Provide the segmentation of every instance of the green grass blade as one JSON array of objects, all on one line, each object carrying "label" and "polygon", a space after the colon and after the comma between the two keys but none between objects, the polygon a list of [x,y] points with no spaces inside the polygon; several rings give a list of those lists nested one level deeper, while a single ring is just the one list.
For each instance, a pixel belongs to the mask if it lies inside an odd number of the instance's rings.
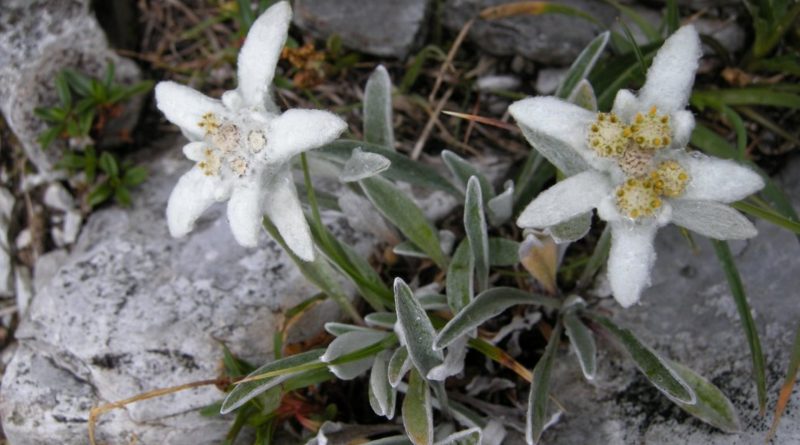
[{"label": "green grass blade", "polygon": [[763,414],[766,404],[766,380],[765,361],[758,333],[740,276],[727,242],[723,241],[712,240],[716,254],[720,262],[727,279],[733,298],[735,302],[750,350],[753,370],[753,377],[756,384],[759,409]]},{"label": "green grass blade", "polygon": [[567,71],[566,75],[555,92],[555,96],[565,99],[569,97],[580,81],[586,78],[594,67],[597,61],[604,50],[609,40],[610,32],[606,31],[594,38],[582,51]]}]

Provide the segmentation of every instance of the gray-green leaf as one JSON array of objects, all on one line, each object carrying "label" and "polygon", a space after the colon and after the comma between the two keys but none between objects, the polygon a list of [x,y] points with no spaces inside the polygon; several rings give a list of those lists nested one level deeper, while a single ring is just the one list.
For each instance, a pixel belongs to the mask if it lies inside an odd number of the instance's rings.
[{"label": "gray-green leaf", "polygon": [[567,313],[564,317],[564,323],[567,335],[569,337],[570,343],[579,361],[584,377],[588,380],[594,380],[596,373],[596,347],[594,338],[591,332],[574,313]]},{"label": "gray-green leaf", "polygon": [[383,65],[379,65],[370,76],[365,87],[364,108],[364,138],[367,142],[382,146],[394,151],[395,144],[392,119],[392,87],[391,80],[387,71]]},{"label": "gray-green leaf", "polygon": [[465,306],[471,302],[474,294],[473,281],[474,261],[468,239],[464,239],[457,248],[451,260],[446,278],[446,292],[448,303],[453,313],[458,313]]},{"label": "gray-green leaf", "polygon": [[672,400],[685,411],[703,421],[726,432],[733,433],[741,430],[739,419],[735,408],[728,398],[713,384],[687,367],[674,361],[670,361],[671,366],[677,373],[693,390],[697,397],[695,404],[689,404],[673,399]]},{"label": "gray-green leaf", "polygon": [[572,242],[583,238],[589,231],[591,227],[592,212],[587,212],[576,216],[549,228],[549,232],[555,242],[559,244],[567,242]]},{"label": "gray-green leaf", "polygon": [[394,417],[395,407],[396,389],[389,384],[388,375],[388,364],[391,352],[386,350],[376,356],[370,375],[369,398],[371,406],[376,414],[391,419]]},{"label": "gray-green leaf", "polygon": [[477,177],[480,183],[483,194],[483,199],[487,202],[494,197],[494,191],[488,179],[481,173],[470,163],[453,152],[448,150],[443,150],[441,154],[443,160],[462,190],[466,190],[468,180],[473,176]]},{"label": "gray-green leaf", "polygon": [[671,366],[669,362],[658,355],[649,347],[640,342],[636,336],[628,329],[619,327],[605,317],[595,316],[593,318],[602,325],[619,340],[631,356],[639,369],[653,385],[674,401],[690,404],[696,403],[696,394]]},{"label": "gray-green leaf", "polygon": [[464,215],[464,224],[467,236],[473,257],[477,284],[479,292],[488,288],[489,274],[489,249],[487,227],[484,211],[481,187],[477,177],[473,176],[468,181],[466,195]]},{"label": "gray-green leaf", "polygon": [[404,346],[399,346],[391,356],[388,367],[388,377],[390,385],[396,388],[400,383],[405,375],[411,369],[412,364],[408,355],[408,349]]},{"label": "gray-green leaf", "polygon": [[556,299],[536,294],[528,293],[515,288],[505,287],[497,287],[485,291],[479,295],[468,305],[455,315],[440,332],[433,345],[438,351],[448,346],[461,336],[466,334],[489,319],[498,315],[511,306],[522,304],[529,305],[539,305],[551,308],[559,308],[560,302]]},{"label": "gray-green leaf", "polygon": [[561,335],[561,324],[557,323],[555,328],[551,333],[550,339],[543,355],[537,363],[533,371],[533,381],[531,385],[528,402],[528,409],[526,427],[526,441],[529,445],[533,445],[538,443],[544,430],[547,425],[547,412],[551,373]]},{"label": "gray-green leaf", "polygon": [[596,37],[588,44],[569,68],[564,79],[556,91],[555,95],[565,100],[571,94],[580,81],[586,78],[596,63],[609,40],[610,32],[606,31]]},{"label": "gray-green leaf", "polygon": [[414,368],[412,369],[410,376],[408,388],[402,406],[403,425],[410,440],[416,445],[432,445],[434,436],[433,423],[433,417],[430,393],[427,383]]},{"label": "gray-green leaf", "polygon": [[339,177],[342,182],[353,182],[368,178],[379,174],[387,170],[391,165],[390,160],[380,154],[365,152],[359,147],[353,150],[351,157],[345,164]]},{"label": "gray-green leaf", "polygon": [[400,191],[389,181],[380,177],[370,177],[359,182],[367,197],[379,211],[385,217],[392,223],[410,240],[442,268],[446,268],[447,260],[441,249],[437,231],[427,219],[422,211],[413,201]]},{"label": "gray-green leaf", "polygon": [[[263,374],[277,372],[283,370],[290,370],[285,373],[271,377],[240,383],[228,394],[223,403],[220,412],[222,414],[226,414],[240,407],[250,400],[305,370],[304,366],[318,361],[324,352],[322,349],[316,349],[280,359],[262,366],[249,374],[248,377],[258,376]],[[294,368],[298,368],[296,371],[290,371]]]},{"label": "gray-green leaf", "polygon": [[757,230],[748,219],[732,207],[720,203],[709,201],[698,201],[677,199],[671,201],[672,211],[672,222],[675,224],[716,240],[746,239],[757,235]]},{"label": "gray-green leaf", "polygon": [[423,375],[427,375],[429,371],[443,362],[443,353],[439,350],[433,350],[433,343],[436,332],[426,312],[409,287],[402,279],[396,278],[394,283],[395,301],[395,306],[398,318],[398,326],[406,345],[410,358],[414,365]]},{"label": "gray-green leaf", "polygon": [[516,241],[505,238],[497,237],[489,238],[490,265],[497,267],[505,267],[517,265],[519,262],[519,257],[518,253],[520,244]]}]

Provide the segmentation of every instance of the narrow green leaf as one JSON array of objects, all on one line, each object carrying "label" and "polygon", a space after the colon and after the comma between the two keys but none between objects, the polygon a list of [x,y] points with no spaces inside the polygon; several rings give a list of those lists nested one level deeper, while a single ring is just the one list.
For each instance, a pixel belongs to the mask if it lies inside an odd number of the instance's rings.
[{"label": "narrow green leaf", "polygon": [[474,176],[479,180],[485,203],[494,197],[494,191],[488,179],[470,163],[453,152],[448,150],[443,150],[441,156],[447,167],[462,190],[466,190],[469,179]]},{"label": "narrow green leaf", "polygon": [[327,347],[325,352],[320,358],[321,362],[329,363],[333,362],[352,353],[382,342],[388,336],[388,332],[374,330],[365,328],[355,329],[343,332],[332,341]]},{"label": "narrow green leaf", "polygon": [[412,369],[410,376],[408,388],[402,406],[403,425],[410,440],[416,445],[432,445],[434,438],[433,417],[429,387],[426,381],[422,378],[417,370]]},{"label": "narrow green leaf", "polygon": [[464,226],[474,262],[474,267],[477,285],[477,290],[480,292],[488,288],[489,282],[489,256],[488,231],[484,211],[481,187],[480,183],[477,177],[473,176],[468,180],[466,195],[464,215]]},{"label": "narrow green leaf", "polygon": [[397,320],[397,315],[393,312],[372,312],[374,313],[367,314],[364,318],[365,323],[369,326],[374,327],[388,329],[393,329],[395,324]]},{"label": "narrow green leaf", "polygon": [[80,96],[88,96],[91,91],[90,81],[91,82],[90,78],[83,74],[79,72],[69,69],[65,69],[63,72],[66,79],[69,84],[75,91]]},{"label": "narrow green leaf", "polygon": [[101,170],[102,170],[111,177],[117,177],[119,174],[119,167],[117,162],[115,158],[111,153],[105,151],[101,153],[99,160],[99,166]]},{"label": "narrow green leaf", "polygon": [[533,380],[529,394],[526,427],[526,442],[530,445],[537,444],[540,440],[548,421],[548,407],[550,384],[551,371],[554,363],[562,329],[561,323],[557,323],[555,327],[551,333],[549,341],[544,353],[537,363],[533,371]]},{"label": "narrow green leaf", "polygon": [[596,347],[593,335],[590,330],[586,327],[576,315],[572,313],[568,313],[564,315],[564,325],[572,347],[575,352],[585,378],[590,381],[594,380],[596,373],[596,355],[597,357]]},{"label": "narrow green leaf", "polygon": [[517,305],[538,305],[550,308],[560,308],[560,302],[556,299],[536,294],[528,293],[515,288],[505,287],[497,287],[485,291],[478,296],[451,319],[440,332],[433,344],[434,349],[440,350],[448,346],[461,336],[465,335],[486,321],[498,315],[508,308]]},{"label": "narrow green leaf", "polygon": [[334,336],[338,337],[350,332],[360,331],[363,332],[382,332],[362,326],[349,324],[345,323],[335,322],[326,322],[324,326],[325,331]]},{"label": "narrow green leaf", "polygon": [[395,301],[395,306],[398,318],[398,326],[404,340],[410,358],[414,365],[423,375],[427,375],[430,370],[443,362],[443,353],[439,350],[434,350],[433,343],[436,333],[430,319],[422,306],[406,283],[401,278],[396,278],[394,283]]},{"label": "narrow green leaf", "polygon": [[697,107],[710,106],[717,104],[722,104],[731,106],[742,105],[755,105],[781,107],[795,109],[800,108],[800,95],[791,93],[784,91],[777,91],[768,87],[743,87],[738,88],[698,91],[693,92],[691,100]]},{"label": "narrow green leaf", "polygon": [[555,92],[555,96],[566,100],[573,92],[581,81],[585,79],[594,67],[597,61],[604,50],[609,40],[610,32],[606,31],[594,38],[582,51],[567,71],[566,75]]},{"label": "narrow green leaf", "polygon": [[124,174],[123,179],[124,184],[132,187],[140,184],[146,180],[148,173],[144,167],[138,166],[127,169]]},{"label": "narrow green leaf", "polygon": [[316,349],[287,357],[264,365],[247,375],[250,377],[287,370],[287,373],[275,375],[271,377],[240,383],[228,394],[223,403],[220,412],[222,414],[226,414],[236,409],[255,397],[287,380],[289,378],[307,369],[306,365],[317,362],[324,352],[324,349]]},{"label": "narrow green leaf", "polygon": [[679,28],[680,24],[680,16],[678,8],[677,0],[667,0],[667,14],[666,19],[667,31],[670,35],[674,33]]},{"label": "narrow green leaf", "polygon": [[750,349],[753,371],[753,375],[756,385],[759,408],[762,414],[766,407],[766,380],[765,361],[758,333],[740,276],[727,242],[723,241],[712,240],[716,254],[720,262],[727,279],[748,343]]},{"label": "narrow green leaf", "polygon": [[676,400],[672,400],[682,409],[697,418],[723,431],[730,433],[739,432],[741,428],[736,409],[727,397],[713,384],[689,368],[677,362],[670,361],[670,365],[695,393],[697,397],[696,403],[689,404]]},{"label": "narrow green leaf", "polygon": [[593,280],[595,275],[606,261],[610,250],[611,238],[610,226],[607,225],[597,243],[594,250],[580,276],[576,285],[580,290],[590,285]]},{"label": "narrow green leaf", "polygon": [[567,99],[570,102],[583,108],[596,113],[598,110],[597,98],[593,88],[587,79],[583,79],[578,84]]},{"label": "narrow green leaf", "polygon": [[70,107],[72,103],[72,96],[66,76],[62,70],[56,77],[55,82],[56,90],[60,100],[60,104],[66,108]]},{"label": "narrow green leaf", "polygon": [[465,238],[459,245],[456,250],[449,265],[446,280],[446,292],[448,303],[451,309],[452,313],[456,314],[472,300],[474,294],[473,281],[474,262],[472,252],[469,244],[469,240]]},{"label": "narrow green leaf", "polygon": [[519,242],[510,239],[498,237],[489,237],[490,265],[497,267],[507,267],[517,265],[519,262],[519,258],[518,254],[519,250]]},{"label": "narrow green leaf", "polygon": [[94,207],[104,202],[110,198],[113,194],[114,190],[108,182],[104,182],[93,189],[90,193],[87,198],[87,202],[89,206]]},{"label": "narrow green leaf", "polygon": [[417,162],[400,153],[391,151],[381,146],[360,141],[340,139],[313,151],[313,153],[343,165],[350,157],[353,149],[360,147],[366,152],[379,154],[391,160],[391,166],[381,175],[392,180],[406,182],[426,188],[443,191],[457,197],[463,197],[463,193],[435,170],[428,165]]},{"label": "narrow green leaf", "polygon": [[384,147],[395,152],[395,146],[392,116],[392,87],[391,80],[387,71],[383,65],[379,65],[370,76],[365,87],[363,110],[364,114],[364,141]]},{"label": "narrow green leaf", "polygon": [[392,387],[397,387],[411,368],[412,364],[408,354],[408,349],[404,346],[399,346],[394,352],[391,357],[388,366],[388,371],[387,375],[389,382]]},{"label": "narrow green leaf", "polygon": [[773,211],[762,208],[744,201],[740,201],[732,204],[734,208],[748,214],[765,220],[773,224],[800,235],[800,224]]},{"label": "narrow green leaf", "polygon": [[639,369],[657,389],[661,391],[671,399],[689,404],[696,403],[696,395],[688,385],[669,364],[669,362],[658,355],[649,347],[640,342],[636,336],[628,329],[619,327],[608,319],[600,316],[592,316],[592,318],[603,326],[618,339],[631,356]]},{"label": "narrow green leaf", "polygon": [[413,201],[400,191],[389,181],[380,177],[371,177],[358,182],[367,197],[379,211],[385,217],[393,224],[410,240],[426,253],[441,268],[446,268],[447,259],[441,249],[439,238],[436,230],[421,210]]}]

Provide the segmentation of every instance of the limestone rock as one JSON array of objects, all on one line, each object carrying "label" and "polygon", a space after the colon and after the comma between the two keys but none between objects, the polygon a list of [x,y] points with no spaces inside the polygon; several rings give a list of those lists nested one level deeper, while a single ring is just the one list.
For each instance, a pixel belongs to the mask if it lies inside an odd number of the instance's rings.
[{"label": "limestone rock", "polygon": [[[469,33],[469,39],[484,50],[497,56],[509,56],[520,55],[532,61],[561,66],[568,66],[586,45],[603,30],[584,19],[560,14],[545,14],[540,16],[522,15],[495,20],[476,19]],[[467,21],[476,16],[485,8],[511,2],[511,0],[447,0],[444,7],[443,24],[455,32],[459,31]],[[587,13],[607,25],[611,25],[617,14],[613,7],[601,1],[587,0],[566,0],[561,3],[571,6]]]},{"label": "limestone rock", "polygon": [[355,50],[379,56],[405,58],[420,39],[431,4],[431,0],[408,0],[404,1],[382,0],[372,0],[367,2],[356,0],[295,0],[294,5],[294,23],[302,29],[322,39],[326,39],[334,34],[340,35],[343,45]]},{"label": "limestone rock", "polygon": [[[235,354],[259,364],[271,357],[272,337],[284,311],[318,292],[302,276],[285,253],[264,234],[257,249],[243,249],[233,240],[222,207],[213,208],[198,221],[196,230],[182,240],[169,237],[164,214],[167,198],[178,177],[192,165],[178,151],[159,147],[154,152],[169,152],[149,164],[150,178],[135,194],[132,209],[112,207],[91,214],[73,250],[50,282],[40,288],[40,270],[36,270],[37,292],[16,334],[20,345],[4,376],[0,398],[0,418],[11,445],[57,444],[86,444],[89,408],[158,388],[217,377],[222,353],[218,340],[226,343]],[[134,404],[101,417],[98,440],[105,443],[130,443],[135,437],[138,444],[220,444],[233,417],[211,419],[201,417],[196,410],[222,398],[223,393],[211,386]],[[341,214],[327,216],[327,223],[335,235],[366,257],[375,241],[350,229]],[[323,306],[303,324],[304,334],[317,333],[322,321],[336,316],[333,304]]]},{"label": "limestone rock", "polygon": [[[57,73],[66,68],[74,68],[92,77],[102,77],[110,60],[116,65],[116,81],[128,84],[139,80],[141,76],[140,70],[132,61],[119,57],[109,47],[105,36],[95,18],[89,10],[89,0],[7,0],[2,3],[3,12],[0,16],[0,108],[11,129],[18,138],[28,157],[41,173],[50,173],[61,156],[61,150],[55,145],[44,151],[36,139],[47,127],[32,111],[38,107],[52,106],[58,102],[54,82]],[[130,104],[118,121],[108,125],[120,131],[132,128],[136,121],[141,101]]]},{"label": "limestone rock", "polygon": [[[697,235],[698,250],[694,252],[676,228],[662,230],[657,239],[657,258],[652,288],[645,292],[640,305],[624,310],[608,299],[602,305],[613,312],[612,319],[631,330],[660,353],[693,369],[718,386],[736,406],[743,430],[740,434],[725,434],[686,414],[655,389],[608,340],[598,336],[599,368],[594,384],[585,383],[573,353],[561,358],[553,374],[556,380],[552,393],[568,410],[557,425],[546,433],[544,441],[551,444],[584,443],[587,436],[597,443],[620,444],[653,444],[728,445],[763,444],[770,425],[777,395],[786,373],[790,349],[800,315],[796,291],[800,284],[797,268],[800,245],[794,234],[758,220],[759,235],[748,242],[730,242],[759,331],[767,365],[768,414],[759,417],[749,350],[727,282],[710,243]],[[798,400],[796,389],[773,444],[800,443],[800,412],[796,408]],[[800,207],[800,159],[795,159],[785,171],[785,191]]]}]

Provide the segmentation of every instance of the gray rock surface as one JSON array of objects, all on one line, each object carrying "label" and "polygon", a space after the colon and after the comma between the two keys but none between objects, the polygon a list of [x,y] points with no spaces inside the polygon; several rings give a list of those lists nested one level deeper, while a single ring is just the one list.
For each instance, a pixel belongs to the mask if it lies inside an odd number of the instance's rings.
[{"label": "gray rock surface", "polygon": [[372,0],[368,1],[350,0],[294,0],[294,23],[302,29],[318,38],[326,39],[335,33],[340,36],[344,45],[352,49],[379,56],[405,58],[421,38],[431,4],[431,0]]},{"label": "gray rock surface", "polygon": [[[221,206],[211,210],[199,220],[195,231],[183,240],[169,237],[164,214],[166,200],[178,177],[192,165],[176,150],[168,150],[178,144],[172,141],[150,152],[156,159],[149,163],[150,179],[135,193],[132,209],[110,207],[92,214],[75,247],[49,282],[40,289],[41,275],[37,269],[37,292],[17,333],[19,347],[4,376],[0,396],[0,418],[11,445],[87,444],[87,419],[90,407],[157,389],[218,376],[222,351],[217,340],[226,343],[238,356],[261,363],[271,356],[272,335],[285,310],[317,292],[302,277],[286,254],[265,233],[257,249],[243,249],[233,239]],[[134,404],[101,417],[98,437],[103,443],[174,444],[216,444],[222,441],[232,416],[223,420],[203,418],[195,411],[223,397],[215,387],[206,387]],[[327,216],[329,228],[362,255],[369,255],[374,241],[350,229],[341,214]],[[324,305],[302,325],[300,335],[315,333],[322,320],[335,317],[336,308]]]},{"label": "gray rock surface", "polygon": [[[769,398],[766,416],[759,416],[749,350],[728,285],[710,243],[696,235],[698,249],[695,253],[675,227],[661,231],[657,239],[658,256],[652,287],[645,294],[640,305],[625,311],[609,300],[602,305],[613,312],[612,319],[629,328],[663,355],[690,367],[717,385],[731,400],[738,410],[743,432],[731,435],[723,433],[686,414],[652,387],[608,339],[599,339],[598,350],[604,351],[598,360],[600,367],[594,384],[585,383],[572,353],[562,358],[553,374],[557,381],[552,394],[568,408],[560,422],[545,434],[545,444],[584,444],[589,436],[593,443],[624,444],[756,445],[763,444],[772,419],[776,398],[786,372],[789,351],[800,319],[800,306],[797,291],[800,286],[797,264],[800,248],[797,237],[786,231],[759,220],[759,236],[747,242],[730,242],[755,318],[767,362],[767,383]],[[800,390],[796,389],[773,444],[800,444],[800,412],[797,408]],[[800,159],[795,158],[783,175],[786,193],[794,199],[795,208],[800,208]]]},{"label": "gray rock surface", "polygon": [[[560,14],[546,14],[538,16],[522,15],[496,20],[477,19],[469,32],[469,39],[487,52],[500,56],[520,55],[530,60],[553,65],[568,66],[580,52],[602,29],[584,19]],[[454,31],[459,31],[469,19],[478,16],[479,12],[485,8],[511,2],[511,0],[447,0],[444,7],[443,20],[444,25]],[[613,7],[604,2],[592,0],[565,0],[559,2],[576,8],[587,13],[607,25],[611,25],[617,14]]]},{"label": "gray rock surface", "polygon": [[[55,75],[64,68],[74,68],[90,76],[101,77],[109,61],[116,65],[116,80],[122,83],[132,83],[140,79],[140,71],[132,61],[117,56],[109,47],[105,36],[93,14],[89,11],[89,0],[3,0],[0,18],[0,108],[11,129],[19,139],[28,157],[41,173],[49,173],[61,156],[60,147],[53,146],[44,151],[36,139],[47,126],[32,113],[35,108],[55,105],[58,97],[54,85]],[[120,119],[108,124],[118,131],[129,129],[135,124],[141,101],[131,104]]]}]

